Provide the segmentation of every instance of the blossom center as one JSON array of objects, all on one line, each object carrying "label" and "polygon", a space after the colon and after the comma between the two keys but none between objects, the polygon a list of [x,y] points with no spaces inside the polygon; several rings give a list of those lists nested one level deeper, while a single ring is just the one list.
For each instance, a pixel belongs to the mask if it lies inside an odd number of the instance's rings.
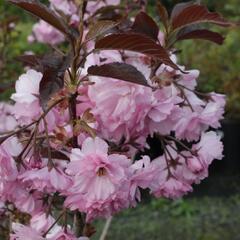
[{"label": "blossom center", "polygon": [[101,167],[100,167],[97,172],[97,174],[99,177],[104,176],[108,173],[107,172],[105,168]]}]

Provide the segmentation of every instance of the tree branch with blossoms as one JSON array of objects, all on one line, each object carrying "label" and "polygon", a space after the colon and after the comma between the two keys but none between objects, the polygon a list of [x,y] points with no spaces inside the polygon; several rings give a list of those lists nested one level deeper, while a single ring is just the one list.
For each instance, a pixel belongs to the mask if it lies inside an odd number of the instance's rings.
[{"label": "tree branch with blossoms", "polygon": [[[96,1],[74,0],[50,0],[49,7],[35,0],[8,0],[10,2],[41,19],[33,26],[32,35],[28,38],[31,43],[37,41],[51,46],[51,52],[43,56],[26,55],[19,58],[27,68],[26,73],[22,74],[16,82],[16,91],[11,97],[13,104],[1,104],[0,122],[6,119],[12,124],[0,126],[0,161],[2,168],[0,172],[0,210],[3,215],[18,213],[17,219],[12,218],[10,239],[41,239],[56,240],[65,239],[74,240],[78,239],[85,240],[90,238],[95,232],[92,220],[100,218],[110,219],[115,214],[127,208],[136,207],[141,200],[141,190],[148,189],[153,197],[176,199],[192,191],[192,185],[197,184],[208,175],[208,168],[214,159],[221,159],[223,148],[220,137],[213,129],[218,129],[224,113],[225,96],[215,93],[201,93],[196,89],[199,70],[189,70],[177,63],[177,42],[192,39],[208,40],[216,44],[222,44],[224,39],[220,34],[201,27],[204,22],[224,27],[233,27],[237,24],[225,20],[220,14],[211,12],[198,2],[192,2],[177,4],[170,14],[159,1],[156,5],[157,19],[152,18],[146,11],[147,1],[102,0]],[[149,147],[147,139],[155,136],[158,140],[162,154],[152,160],[147,153]],[[9,203],[14,207],[12,212],[8,207]],[[103,230],[104,239],[106,234]]]}]

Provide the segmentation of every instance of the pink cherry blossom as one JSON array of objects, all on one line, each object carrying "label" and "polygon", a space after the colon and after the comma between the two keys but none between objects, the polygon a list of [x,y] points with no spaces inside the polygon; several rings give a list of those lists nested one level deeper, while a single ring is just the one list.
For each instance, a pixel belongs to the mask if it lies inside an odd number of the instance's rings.
[{"label": "pink cherry blossom", "polygon": [[183,101],[177,95],[177,93],[173,87],[169,86],[159,90],[155,91],[153,96],[154,96],[151,106],[151,108],[148,114],[148,119],[149,133],[152,135],[157,132],[158,132],[164,135],[169,134],[172,130],[174,126],[176,123],[177,118],[174,116],[179,112],[179,108],[177,104],[181,103]]},{"label": "pink cherry blossom", "polygon": [[193,149],[197,151],[202,163],[208,166],[211,164],[214,159],[216,159],[221,160],[223,157],[222,152],[223,154],[223,145],[221,141],[221,136],[217,135],[215,132],[211,131],[209,132],[204,133],[201,135],[201,139],[199,143],[194,145],[193,148]]},{"label": "pink cherry blossom", "polygon": [[203,171],[204,169],[204,167],[200,160],[197,158],[199,157],[193,156],[189,158],[188,157],[187,165],[192,172],[195,173],[199,173]]},{"label": "pink cherry blossom", "polygon": [[59,11],[67,16],[69,16],[71,17],[70,22],[71,25],[77,25],[79,22],[78,10],[76,4],[75,6],[74,2],[67,0],[51,0],[51,6],[53,10],[57,10],[59,13]]},{"label": "pink cherry blossom", "polygon": [[11,98],[15,101],[14,110],[13,108],[13,113],[18,120],[24,124],[29,123],[39,115],[41,110],[40,108],[38,96],[39,94],[39,85],[42,78],[42,74],[41,73],[31,69],[24,74],[20,76],[16,83],[16,93],[12,94]]},{"label": "pink cherry blossom", "polygon": [[152,181],[154,181],[158,172],[158,168],[154,167],[157,165],[155,165],[150,162],[150,158],[147,156],[143,156],[141,160],[136,161],[135,163],[130,166],[131,175],[130,180],[130,193],[129,191],[130,197],[130,201],[132,206],[136,206],[137,202],[141,200],[140,191],[139,187],[140,188],[144,189],[148,188]]},{"label": "pink cherry blossom", "polygon": [[57,225],[56,225],[48,235],[47,233],[47,239],[50,240],[76,240],[79,238],[76,238],[76,237],[68,228],[64,229],[61,227]]},{"label": "pink cherry blossom", "polygon": [[71,181],[68,177],[60,168],[54,167],[51,169],[47,166],[39,169],[34,169],[28,170],[18,176],[18,179],[29,184],[30,183],[32,189],[34,189],[48,192],[61,191],[62,191],[66,189],[70,186],[71,182]]},{"label": "pink cherry blossom", "polygon": [[194,110],[187,107],[183,108],[182,109],[181,116],[179,113],[179,119],[176,123],[175,127],[174,127],[176,134],[177,137],[181,139],[187,139],[188,141],[197,140],[198,140],[202,132],[206,131],[210,126],[214,128],[218,128],[220,127],[220,123],[219,121],[223,118],[224,108],[225,103],[224,98],[221,98],[220,102],[218,104],[217,100],[208,102],[205,107],[197,106]]},{"label": "pink cherry blossom", "polygon": [[17,126],[18,124],[16,120],[13,115],[13,106],[9,104],[5,103],[0,103],[0,133],[2,133],[14,130]]},{"label": "pink cherry blossom", "polygon": [[26,73],[21,75],[17,81],[16,84],[15,89],[16,87],[16,93],[13,94],[11,98],[15,101],[21,103],[26,103],[30,104],[37,100],[39,99],[37,98],[39,97],[35,96],[39,94],[39,85],[42,78],[42,74],[32,69],[31,69],[26,72]]},{"label": "pink cherry blossom", "polygon": [[62,12],[67,15],[71,15],[76,13],[77,11],[77,7],[73,2],[66,0],[50,0],[50,1],[52,5],[53,9],[57,9],[57,10]]},{"label": "pink cherry blossom", "polygon": [[182,166],[180,161],[181,158],[179,157],[177,152],[168,146],[167,147],[167,151],[166,155],[161,156],[158,158],[154,160],[152,164],[156,166],[154,167],[158,170],[154,180],[150,185],[151,192],[152,192],[154,196],[159,197],[165,197],[174,199],[177,198],[181,197],[187,193],[187,192],[192,191],[192,188],[189,182],[182,178],[182,175],[178,176],[178,168]]},{"label": "pink cherry blossom", "polygon": [[16,164],[14,160],[10,154],[5,150],[3,146],[0,146],[0,163],[1,167],[0,170],[0,178],[5,180],[12,181],[10,180],[15,180],[17,176],[17,169]]},{"label": "pink cherry blossom", "polygon": [[40,233],[39,232],[32,228],[28,226],[24,226],[24,225],[18,223],[14,223],[13,225],[13,229],[14,233],[12,235],[11,233],[10,240],[43,240],[45,239],[40,235]]},{"label": "pink cherry blossom", "polygon": [[117,194],[127,188],[127,173],[130,162],[124,155],[114,154],[108,155],[108,143],[97,137],[94,139],[88,138],[83,142],[81,150],[79,149],[73,149],[70,157],[71,161],[67,168],[67,173],[73,176],[74,185],[69,190],[65,205],[73,210],[78,208],[80,210],[85,212],[90,216],[92,211],[97,211],[97,214],[101,215],[101,211],[104,211],[104,208],[110,208],[113,201],[118,198]]},{"label": "pink cherry blossom", "polygon": [[105,6],[110,5],[118,5],[120,2],[120,0],[108,0],[104,1],[100,0],[102,1],[89,1],[87,7],[87,11],[91,14],[92,14],[98,9]]},{"label": "pink cherry blossom", "polygon": [[43,212],[39,212],[39,213],[33,215],[30,222],[30,226],[34,229],[40,233],[44,234],[52,225],[55,221],[55,220],[51,215],[47,215],[47,214]]},{"label": "pink cherry blossom", "polygon": [[205,123],[205,124],[210,126],[213,128],[219,128],[221,125],[219,121],[223,119],[224,109],[226,103],[225,96],[220,94],[216,94],[212,93],[210,95],[212,99],[213,100],[209,101],[204,109],[201,114],[201,122]]},{"label": "pink cherry blossom", "polygon": [[101,134],[104,138],[111,139],[115,141],[119,141],[123,136],[128,140],[132,137],[138,138],[139,136],[146,135],[145,130],[145,118],[151,106],[152,93],[151,89],[142,86],[129,83],[125,83],[121,81],[115,80],[111,80],[99,79],[94,78],[93,81],[96,81],[94,85],[90,87],[88,93],[90,99],[95,105],[92,111],[96,118],[99,124],[99,130]]},{"label": "pink cherry blossom", "polygon": [[64,41],[65,39],[64,35],[56,29],[44,21],[42,20],[41,20],[33,26],[33,36],[38,42],[42,43],[46,43],[51,45],[55,45],[60,43]]}]

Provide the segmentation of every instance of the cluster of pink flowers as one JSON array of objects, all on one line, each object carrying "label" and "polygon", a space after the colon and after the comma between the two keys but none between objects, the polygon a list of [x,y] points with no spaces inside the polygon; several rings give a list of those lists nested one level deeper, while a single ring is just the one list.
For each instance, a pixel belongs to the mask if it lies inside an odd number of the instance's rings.
[{"label": "cluster of pink flowers", "polygon": [[[136,205],[141,198],[140,189],[149,188],[151,193],[157,197],[178,198],[192,190],[192,184],[198,183],[208,175],[208,168],[214,159],[221,159],[223,147],[218,134],[212,131],[208,131],[209,127],[217,128],[222,117],[225,102],[224,96],[213,93],[209,94],[207,100],[201,99],[190,90],[177,88],[181,85],[193,90],[196,84],[197,71],[191,71],[186,75],[182,74],[176,86],[174,81],[158,90],[118,80],[95,77],[90,78],[95,84],[84,87],[84,91],[80,88],[80,99],[84,100],[78,106],[78,115],[82,116],[89,106],[96,122],[91,126],[96,130],[98,137],[94,138],[82,133],[78,140],[82,148],[64,149],[63,153],[69,156],[71,162],[54,159],[51,167],[47,158],[30,152],[23,156],[21,165],[13,158],[19,155],[23,147],[17,138],[11,138],[1,145],[0,152],[1,169],[0,173],[1,183],[1,202],[12,202],[18,209],[31,215],[39,225],[43,220],[40,214],[47,210],[43,200],[45,194],[52,196],[57,192],[66,197],[63,205],[71,210],[78,210],[87,214],[87,221],[91,221],[97,217],[108,217],[121,210]],[[14,128],[16,121],[23,126],[38,118],[43,111],[40,106],[38,95],[39,84],[42,74],[33,70],[29,70],[16,81],[16,92],[11,96],[15,103],[11,110],[11,115],[5,115],[1,118],[10,117]],[[53,136],[62,128],[66,138],[72,135],[69,119],[61,108],[54,108],[45,119],[50,127],[48,135]],[[146,140],[148,136],[158,134],[165,145],[164,154],[151,161],[148,156],[143,156],[141,160],[134,161],[134,156],[137,151],[147,147]],[[16,224],[16,234],[25,236],[28,232],[33,235],[35,239],[42,239],[36,229],[29,228]],[[109,153],[110,147],[105,139],[118,145],[124,137],[124,147],[128,150],[122,154],[117,153]],[[179,140],[192,141],[198,141],[189,149],[183,149],[180,153],[177,146]],[[159,69],[159,75],[180,73],[168,68]],[[51,143],[53,148],[60,148],[53,138]],[[188,100],[183,99],[181,91],[187,96]],[[172,136],[175,132],[176,139]],[[142,65],[137,63],[140,69]],[[59,239],[51,237],[47,239]],[[10,129],[5,125],[6,130]]]},{"label": "cluster of pink flowers", "polygon": [[[225,101],[225,96],[216,93],[202,94],[196,91],[199,71],[185,69],[182,65],[178,68],[188,73],[160,64],[153,77],[148,57],[136,53],[108,50],[89,54],[83,67],[78,70],[80,78],[86,77],[88,66],[117,62],[127,63],[136,67],[146,78],[150,87],[104,77],[88,76],[88,83],[78,86],[76,115],[79,120],[86,121],[77,129],[73,129],[71,117],[64,102],[52,107],[47,113],[41,108],[39,87],[43,74],[33,69],[29,69],[16,81],[16,90],[11,97],[15,105],[1,104],[0,123],[0,132],[3,136],[22,127],[29,126],[25,131],[10,137],[0,145],[0,201],[1,213],[13,208],[30,216],[28,225],[13,222],[11,240],[35,239],[62,240],[88,239],[84,237],[76,238],[70,226],[57,224],[51,204],[56,202],[66,211],[73,212],[78,211],[86,214],[86,221],[90,223],[97,218],[107,218],[124,209],[136,206],[141,199],[141,189],[148,189],[153,196],[175,199],[181,197],[192,190],[192,186],[208,176],[208,168],[214,159],[221,159],[223,150],[220,136],[214,129],[220,128],[220,121],[223,117]],[[41,42],[56,44],[64,40],[63,35],[45,22],[41,21],[33,27],[34,38]],[[57,14],[61,12],[70,17],[71,24],[78,23],[77,7],[69,0],[51,0],[51,7]],[[155,159],[143,154],[138,160],[135,156],[138,152],[148,148],[147,139],[150,135],[159,139],[159,146],[163,153]],[[100,7],[120,2],[110,1],[89,1],[87,12],[89,14]],[[72,147],[69,140],[77,136],[78,146]],[[69,91],[66,86],[57,97],[61,97]],[[93,42],[88,42],[88,53],[92,50]],[[164,43],[164,36],[161,32],[159,41]],[[173,53],[171,59],[177,64],[177,58]],[[34,145],[28,144],[29,140],[33,140]],[[69,78],[67,72],[64,78]]]}]

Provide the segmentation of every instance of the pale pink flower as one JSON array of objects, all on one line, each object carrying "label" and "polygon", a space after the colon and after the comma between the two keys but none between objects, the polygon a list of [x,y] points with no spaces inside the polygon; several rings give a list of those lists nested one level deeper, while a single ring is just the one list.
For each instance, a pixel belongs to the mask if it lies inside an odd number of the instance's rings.
[{"label": "pale pink flower", "polygon": [[[130,162],[125,156],[116,154],[108,155],[108,146],[106,142],[97,137],[93,139],[89,137],[83,142],[81,150],[79,149],[72,149],[72,153],[70,157],[71,161],[67,168],[67,173],[73,176],[73,186],[68,191],[67,198],[65,204],[68,207],[73,210],[78,209],[90,215],[95,211],[94,215],[101,215],[101,211],[107,211],[103,208],[109,209],[111,204],[118,198],[117,194],[125,189],[128,190],[127,179],[128,169]],[[88,219],[93,217],[88,217]]]},{"label": "pale pink flower", "polygon": [[14,160],[10,154],[6,151],[2,145],[0,145],[0,166],[1,164],[0,173],[0,178],[6,180],[11,181],[16,179],[18,173],[16,165]]},{"label": "pale pink flower", "polygon": [[104,1],[103,0],[99,1],[89,1],[87,5],[87,12],[88,10],[89,14],[91,14],[95,13],[95,11],[102,7],[110,5],[118,5],[120,4],[120,0],[108,0]]},{"label": "pale pink flower", "polygon": [[38,94],[39,96],[39,85],[42,78],[42,74],[41,73],[31,69],[24,74],[20,76],[16,83],[16,93],[12,94],[11,98],[15,101],[15,106],[14,104],[13,112],[15,116],[20,122],[21,123],[29,123],[40,114],[41,110],[39,103]]},{"label": "pale pink flower", "polygon": [[31,192],[30,191],[29,185],[23,183],[23,182],[19,181],[15,180],[17,181],[11,181],[5,182],[0,184],[0,195],[3,200],[6,201],[13,202],[17,209],[18,209],[22,212],[28,213],[32,215],[33,214],[42,210],[42,200],[43,194],[37,191]]},{"label": "pale pink flower", "polygon": [[209,101],[204,109],[201,114],[201,122],[212,127],[213,128],[219,128],[221,125],[219,121],[223,119],[224,109],[226,103],[225,96],[225,95],[211,93],[210,95],[212,99],[213,100]]},{"label": "pale pink flower", "polygon": [[193,154],[187,151],[181,152],[181,156],[186,156],[186,158],[180,157],[178,158],[179,163],[174,170],[174,175],[190,184],[194,183],[198,183],[202,180],[208,176],[208,169],[210,165],[214,159],[221,159],[222,157],[223,146],[220,140],[220,136],[217,136],[215,132],[206,132],[208,133],[203,133],[200,142],[196,144],[194,144],[192,148]]},{"label": "pale pink flower", "polygon": [[20,153],[22,149],[22,145],[19,142],[16,137],[12,137],[8,139],[4,142],[4,143],[0,145],[0,166],[1,164],[0,173],[0,181],[4,182],[9,181],[13,181],[17,178],[18,174],[17,166],[13,157],[15,157]]},{"label": "pale pink flower", "polygon": [[[176,175],[176,170],[178,167],[180,162],[179,161],[179,157],[176,151],[172,150],[171,148],[167,146],[168,150],[171,154],[172,157],[176,163],[172,167],[171,163],[172,159],[162,156],[154,160],[153,160],[152,164],[154,164],[156,169],[158,169],[158,171],[156,175],[155,174],[155,178],[150,185],[151,192],[154,196],[158,197],[162,197],[171,198],[173,199],[181,197],[187,193],[187,192],[192,191],[192,187],[191,187],[190,183],[181,178],[180,179],[177,173]],[[167,163],[168,160],[168,165]]]},{"label": "pale pink flower", "polygon": [[150,111],[149,110],[148,117],[148,123],[149,133],[152,135],[157,132],[164,135],[166,134],[170,134],[176,122],[177,117],[176,119],[175,115],[179,112],[179,108],[177,104],[178,104],[183,101],[177,95],[177,94],[176,90],[171,86],[167,87],[165,87],[161,89],[156,90],[153,94],[153,98]]},{"label": "pale pink flower", "polygon": [[136,138],[140,136],[147,135],[145,131],[145,118],[151,106],[152,93],[151,89],[146,87],[117,80],[108,79],[92,78],[95,84],[89,87],[88,95],[91,101],[95,105],[92,111],[96,118],[99,124],[99,131],[102,136],[107,139],[111,140],[118,141],[124,136],[128,140],[132,137]]},{"label": "pale pink flower", "polygon": [[189,157],[187,160],[187,165],[190,170],[194,173],[196,174],[201,172],[205,169],[203,164],[201,162],[197,156],[191,156],[193,157]]},{"label": "pale pink flower", "polygon": [[14,157],[18,156],[21,152],[23,148],[22,144],[19,141],[17,137],[10,137],[12,138],[8,138],[3,144],[0,145],[6,150],[6,152],[9,154]]},{"label": "pale pink flower", "polygon": [[7,103],[2,103],[4,102],[0,103],[0,133],[5,133],[3,132],[11,131],[15,129],[17,125],[17,121],[16,120],[13,116],[12,110],[13,112],[13,106]]},{"label": "pale pink flower", "polygon": [[30,104],[37,100],[38,100],[39,89],[39,85],[42,78],[42,73],[36,71],[32,69],[30,69],[24,74],[22,74],[16,82],[15,89],[16,87],[16,93],[12,94],[12,96],[11,98],[16,102],[22,103],[26,103]]},{"label": "pale pink flower", "polygon": [[68,0],[50,0],[51,6],[52,4],[53,9],[55,9],[62,12],[63,13],[70,16],[71,15],[75,14],[77,11],[77,6],[74,4],[75,3]]},{"label": "pale pink flower", "polygon": [[223,157],[223,145],[221,141],[221,136],[218,136],[215,132],[211,131],[210,132],[202,133],[200,142],[196,144],[193,146],[193,150],[197,151],[199,157],[204,165],[209,166],[215,158],[216,159],[221,160]]},{"label": "pale pink flower", "polygon": [[55,220],[51,215],[47,215],[47,214],[43,212],[39,212],[39,213],[33,215],[30,221],[30,226],[34,229],[40,233],[44,234],[52,225],[55,221]]},{"label": "pale pink flower", "polygon": [[192,111],[190,108],[186,107],[184,108],[182,108],[180,113],[178,116],[179,118],[174,127],[174,130],[176,134],[176,137],[180,139],[187,139],[188,141],[197,140],[198,140],[200,135],[201,135],[201,132],[206,130],[209,127],[207,126],[202,124],[201,121],[199,113],[195,111]]},{"label": "pale pink flower", "polygon": [[33,35],[36,40],[41,43],[46,43],[51,45],[55,45],[60,43],[64,41],[65,39],[64,35],[58,30],[42,20],[41,20],[33,26]]},{"label": "pale pink flower", "polygon": [[159,197],[165,197],[174,199],[177,198],[181,197],[187,193],[187,192],[192,191],[192,187],[188,184],[174,177],[171,177],[165,181],[162,186],[161,186],[157,189],[153,191],[154,196]]},{"label": "pale pink flower", "polygon": [[66,231],[63,229],[57,226],[58,227],[54,227],[54,229],[47,235],[47,239],[50,240],[77,240],[77,239],[72,232],[68,231]]},{"label": "pale pink flower", "polygon": [[25,226],[19,223],[13,223],[12,228],[14,233],[10,235],[10,240],[44,240],[44,239],[39,232],[29,226]]},{"label": "pale pink flower", "polygon": [[[179,157],[178,160],[178,165],[173,169],[173,173],[178,179],[191,185],[194,183],[198,184],[200,181],[208,176],[208,166],[204,166],[201,161],[200,158],[187,151],[183,151]],[[187,157],[185,158],[181,157],[183,156]]]},{"label": "pale pink flower", "polygon": [[187,70],[187,73],[182,73],[180,74],[180,78],[178,82],[180,84],[183,86],[187,87],[189,89],[194,90],[197,85],[197,78],[198,78],[200,73],[199,70]]},{"label": "pale pink flower", "polygon": [[48,166],[42,168],[38,169],[39,168],[28,170],[18,176],[18,177],[22,182],[30,184],[32,189],[34,189],[49,192],[60,191],[60,192],[65,190],[70,186],[71,182],[70,178],[60,169],[62,168],[54,167],[50,170]]},{"label": "pale pink flower", "polygon": [[154,167],[157,165],[153,165],[150,161],[150,158],[147,156],[143,156],[141,160],[136,161],[135,163],[130,166],[131,177],[130,178],[130,190],[129,195],[130,201],[132,206],[136,206],[137,202],[141,200],[140,190],[139,188],[145,189],[149,187],[152,181],[156,178],[156,174],[158,174],[158,168]]},{"label": "pale pink flower", "polygon": [[71,17],[70,22],[71,25],[75,25],[79,22],[79,18],[77,6],[74,3],[74,2],[67,0],[50,0],[51,4],[51,8],[53,8],[53,10],[57,10],[58,13],[59,11],[66,15]]}]

